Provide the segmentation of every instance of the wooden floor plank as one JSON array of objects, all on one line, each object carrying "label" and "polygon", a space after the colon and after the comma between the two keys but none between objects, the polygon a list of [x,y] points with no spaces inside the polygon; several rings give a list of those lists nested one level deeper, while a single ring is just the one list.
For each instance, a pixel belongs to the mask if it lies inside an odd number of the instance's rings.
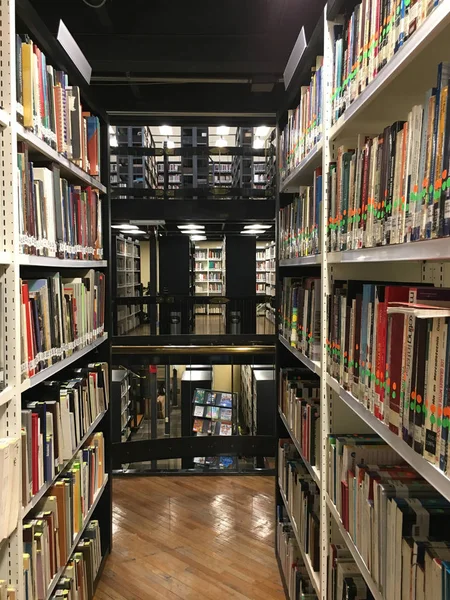
[{"label": "wooden floor plank", "polygon": [[284,595],[274,555],[274,480],[270,477],[205,477],[154,477],[116,478],[113,483],[113,550],[106,563],[94,600],[188,600],[192,599],[219,600],[226,597],[238,600],[284,600]]}]

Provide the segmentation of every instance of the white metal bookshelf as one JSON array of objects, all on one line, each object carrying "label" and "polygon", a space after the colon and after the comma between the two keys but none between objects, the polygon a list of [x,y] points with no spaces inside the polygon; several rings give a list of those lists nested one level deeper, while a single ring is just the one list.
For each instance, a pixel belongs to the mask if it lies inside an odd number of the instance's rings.
[{"label": "white metal bookshelf", "polygon": [[[141,271],[140,242],[120,234],[114,237],[115,243],[115,268],[116,293],[117,297],[132,297],[141,295]],[[140,320],[141,306],[136,304],[131,305],[118,305],[117,310],[117,335],[125,335],[140,325]]]},{"label": "white metal bookshelf", "polygon": [[[323,175],[322,182],[321,240],[320,255],[278,260],[278,278],[300,276],[312,273],[311,268],[315,268],[321,279],[321,361],[313,361],[289,345],[289,341],[279,335],[278,341],[279,349],[286,348],[299,362],[299,366],[305,365],[321,378],[321,407],[320,411],[321,457],[320,473],[313,473],[311,465],[305,464],[314,480],[320,487],[320,530],[321,564],[320,575],[308,571],[318,597],[322,600],[328,599],[328,550],[331,542],[346,544],[363,577],[376,600],[385,600],[354,542],[342,523],[340,516],[328,493],[328,469],[327,438],[330,433],[349,432],[375,432],[444,497],[450,501],[450,478],[419,454],[375,416],[354,396],[327,373],[327,297],[332,289],[333,281],[340,279],[354,279],[379,282],[392,281],[433,284],[437,286],[450,286],[450,238],[434,239],[403,244],[338,252],[328,252],[326,231],[329,199],[327,177],[330,163],[336,159],[337,148],[342,144],[357,148],[359,134],[382,132],[386,126],[400,119],[407,119],[408,113],[415,104],[422,103],[427,90],[435,85],[437,67],[440,61],[449,60],[448,43],[450,32],[450,2],[442,0],[439,4],[356,99],[347,108],[336,123],[332,125],[332,106],[334,52],[333,35],[334,22],[328,21],[325,8],[324,17],[322,100],[323,113],[321,140],[279,184],[278,188],[280,193],[295,192],[303,185],[312,185],[314,169],[321,166]],[[284,415],[280,411],[280,419],[300,454],[300,448]],[[280,489],[280,496],[292,521],[292,514],[284,491]],[[295,522],[292,530],[298,538]],[[303,555],[305,551],[297,540]]]},{"label": "white metal bookshelf", "polygon": [[[224,295],[225,287],[225,255],[224,244],[220,242],[211,242],[209,243],[195,246],[195,263],[194,267],[195,283],[195,294],[202,296],[220,296]],[[222,315],[223,311],[220,305],[216,306],[210,305],[196,305],[196,315]]]},{"label": "white metal bookshelf", "polygon": [[[14,0],[0,0],[1,19],[0,24],[0,94],[2,105],[0,109],[0,146],[2,157],[0,172],[2,183],[2,193],[0,199],[0,309],[3,315],[0,330],[1,359],[0,369],[4,374],[4,387],[0,391],[0,436],[21,439],[21,428],[22,392],[52,376],[88,353],[107,339],[107,334],[99,330],[98,338],[70,356],[30,378],[22,382],[21,347],[21,295],[20,291],[21,267],[27,266],[27,273],[34,267],[53,267],[58,270],[69,268],[107,268],[107,262],[103,260],[65,260],[54,258],[25,255],[20,252],[19,238],[20,226],[18,189],[17,140],[25,141],[33,156],[59,165],[61,176],[78,185],[90,186],[102,193],[106,193],[106,187],[93,177],[56,151],[17,121],[16,115],[20,111],[16,101],[16,26],[16,4]],[[22,497],[21,450],[19,450],[19,458],[17,466],[18,484],[14,494],[8,489],[12,503],[18,507],[17,522],[11,534],[0,542],[0,578],[16,589],[16,600],[24,600],[25,594],[23,576],[23,534],[22,519],[48,490],[48,484],[45,484],[27,507],[22,508]],[[73,541],[72,552],[76,547],[92,515],[108,484],[108,475],[106,475],[103,485],[98,491],[79,533]],[[64,572],[62,568],[52,581],[52,587],[46,592],[46,598],[50,597]],[[89,434],[99,424],[105,413],[101,413],[90,427]],[[49,55],[49,64],[55,64]]]}]

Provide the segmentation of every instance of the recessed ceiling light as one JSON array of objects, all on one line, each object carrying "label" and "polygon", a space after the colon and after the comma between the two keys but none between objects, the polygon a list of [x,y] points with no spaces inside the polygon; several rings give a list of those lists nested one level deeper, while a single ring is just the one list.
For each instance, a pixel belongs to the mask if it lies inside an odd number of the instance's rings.
[{"label": "recessed ceiling light", "polygon": [[205,229],[205,226],[203,225],[188,224],[186,225],[179,225],[177,226],[180,230],[185,229],[187,230],[192,229]]},{"label": "recessed ceiling light", "polygon": [[124,224],[116,225],[112,225],[112,228],[116,229],[125,230],[136,230],[139,228],[135,225],[128,224],[126,223],[122,223]]},{"label": "recessed ceiling light", "polygon": [[145,234],[146,232],[142,230],[138,229],[134,230],[124,230],[121,232],[130,235],[138,234],[137,235]]},{"label": "recessed ceiling light", "polygon": [[171,126],[165,125],[161,126],[159,128],[161,135],[168,136],[173,135],[173,131]]},{"label": "recessed ceiling light", "polygon": [[173,149],[175,146],[175,142],[172,140],[166,140],[167,144],[167,148],[169,149]]},{"label": "recessed ceiling light", "polygon": [[227,126],[220,126],[216,128],[216,133],[221,136],[228,135],[230,130],[231,129]]},{"label": "recessed ceiling light", "polygon": [[226,140],[222,137],[218,139],[217,139],[215,143],[215,146],[218,147],[226,147],[228,144],[227,140]]},{"label": "recessed ceiling light", "polygon": [[256,128],[256,135],[261,137],[264,138],[269,133],[270,129],[269,127],[265,126],[260,126]]},{"label": "recessed ceiling light", "polygon": [[254,224],[250,225],[246,225],[245,224],[244,229],[269,229],[273,226],[272,225],[262,224]]},{"label": "recessed ceiling light", "polygon": [[191,235],[190,239],[192,240],[190,241],[203,241],[207,240],[207,237],[203,235]]},{"label": "recessed ceiling light", "polygon": [[261,138],[257,137],[254,140],[253,144],[253,148],[256,149],[262,149],[264,146],[264,142]]},{"label": "recessed ceiling light", "polygon": [[248,230],[243,230],[240,232],[241,234],[258,235],[265,233],[265,231],[263,230],[250,230],[246,229]]}]

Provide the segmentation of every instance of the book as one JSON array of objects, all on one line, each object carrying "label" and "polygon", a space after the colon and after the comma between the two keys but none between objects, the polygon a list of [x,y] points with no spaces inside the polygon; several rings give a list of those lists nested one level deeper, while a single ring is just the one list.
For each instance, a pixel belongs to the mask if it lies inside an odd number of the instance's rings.
[{"label": "book", "polygon": [[424,0],[408,3],[397,3],[393,10],[390,3],[383,0],[373,0],[358,3],[353,10],[346,13],[342,24],[334,25],[332,33],[333,59],[332,124],[336,122],[346,109],[354,102],[367,86],[388,63],[404,44],[414,33],[419,25],[430,15],[439,2],[428,3]]},{"label": "book", "polygon": [[[87,514],[105,480],[103,433],[97,432],[87,440],[85,445],[73,458],[69,467],[64,471],[64,475],[53,484],[24,520],[23,533],[25,576],[25,587],[35,591],[31,597],[46,597],[48,588],[54,576],[61,568],[66,567],[62,577],[56,587],[64,586],[64,579],[73,575],[73,568],[80,556],[72,555],[75,551],[84,555],[89,547],[91,557],[92,583],[101,561],[101,554],[99,542],[99,528],[97,520],[86,524]],[[82,536],[78,546],[74,547],[74,540],[80,532]],[[85,545],[87,550],[81,550]]]},{"label": "book", "polygon": [[89,260],[100,260],[103,255],[102,229],[101,225],[102,203],[98,191],[89,186],[85,187],[69,184],[67,180],[61,177],[58,165],[53,164],[48,167],[37,167],[28,158],[29,154],[27,144],[19,141],[18,153],[20,248],[20,252],[40,256]]},{"label": "book", "polygon": [[[327,247],[329,251],[344,251],[430,239],[449,235],[447,205],[448,140],[450,128],[448,97],[450,70],[449,63],[439,63],[436,86],[426,93],[423,103],[413,106],[404,119],[388,126],[376,136],[359,136],[357,149],[349,149],[344,146],[338,147],[336,162],[330,163],[328,178],[330,195],[329,208],[327,218]],[[357,78],[363,69],[356,71],[353,79],[345,81],[348,89]],[[351,99],[341,90],[341,101],[345,107]],[[357,19],[368,6],[367,1],[358,12]],[[387,50],[383,44],[380,49],[383,54]],[[380,61],[377,68],[383,68],[384,61]]]},{"label": "book", "polygon": [[105,278],[104,274],[91,269],[84,272],[84,276],[73,279],[62,279],[58,273],[44,279],[21,281],[21,295],[22,305],[21,322],[25,332],[22,336],[23,352],[22,374],[24,378],[30,377],[57,362],[73,354],[73,352],[86,346],[103,334],[104,328]]},{"label": "book", "polygon": [[311,72],[311,79],[309,85],[301,86],[298,106],[293,110],[289,111],[287,122],[280,136],[280,170],[281,180],[286,178],[308,154],[321,139],[322,129],[322,118],[323,110],[322,105],[323,85],[322,78],[323,56],[317,56]]},{"label": "book", "polygon": [[11,437],[0,438],[0,475],[2,482],[2,488],[0,492],[0,513],[3,515],[0,523],[0,540],[7,539],[16,527],[19,517],[20,495],[20,485],[21,477],[19,472],[20,464],[19,460],[21,441],[19,438]]},{"label": "book", "polygon": [[[24,408],[21,415],[23,436],[26,441],[22,455],[22,494],[22,503],[25,508],[45,483],[49,483],[65,471],[74,457],[75,450],[82,442],[94,421],[109,406],[109,389],[104,394],[101,379],[97,378],[89,381],[89,369],[82,374],[79,369],[74,371],[74,376],[60,381],[48,380],[24,393]],[[95,435],[87,440],[95,447],[102,446],[99,450],[101,456],[103,452],[103,442],[100,437]],[[107,380],[108,364],[99,362],[96,368],[102,368]],[[97,398],[103,398],[100,402]]]},{"label": "book", "polygon": [[84,111],[80,99],[80,89],[76,86],[70,86],[67,74],[54,68],[48,63],[45,55],[27,34],[16,34],[16,69],[18,113],[23,121],[23,125],[54,149],[91,175],[100,178],[99,161],[100,126],[98,118]]},{"label": "book", "polygon": [[322,207],[322,168],[317,168],[314,172],[313,185],[309,187],[303,187],[292,203],[280,209],[278,216],[280,234],[279,241],[279,259],[287,259],[319,254],[321,241],[320,234],[320,222]]}]

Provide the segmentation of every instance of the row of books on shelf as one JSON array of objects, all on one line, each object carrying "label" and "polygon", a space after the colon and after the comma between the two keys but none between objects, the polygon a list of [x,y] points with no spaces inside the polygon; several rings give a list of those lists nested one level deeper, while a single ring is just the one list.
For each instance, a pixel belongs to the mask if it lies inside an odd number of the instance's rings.
[{"label": "row of books on shelf", "polygon": [[290,439],[280,439],[278,451],[278,470],[279,484],[285,495],[291,515],[292,523],[298,534],[299,541],[305,554],[309,557],[312,569],[318,573],[320,569],[320,490],[309,473],[303,461],[299,456],[296,448]]},{"label": "row of books on shelf", "polygon": [[208,435],[231,436],[233,432],[233,425],[229,422],[217,421],[209,419],[195,418],[193,425],[193,431],[199,434]]},{"label": "row of books on shelf", "polygon": [[279,259],[286,259],[311,255],[320,253],[322,206],[322,168],[317,168],[314,172],[312,186],[301,188],[299,195],[295,197],[293,202],[279,210],[279,229],[281,233],[279,241]]},{"label": "row of books on shelf", "polygon": [[102,229],[102,205],[98,192],[91,187],[82,188],[81,186],[73,185],[60,176],[60,167],[56,164],[46,167],[37,166],[29,160],[27,143],[18,142],[18,187],[20,250],[25,253],[52,257],[90,260],[101,259],[103,254]]},{"label": "row of books on shelf", "polygon": [[301,450],[303,458],[311,465],[320,469],[320,379],[307,368],[284,368],[280,370],[280,376],[279,407],[290,429]]},{"label": "row of books on shelf", "polygon": [[344,388],[348,390],[373,414],[417,452],[445,473],[449,473],[448,433],[450,409],[448,401],[450,354],[450,290],[443,288],[409,286],[402,284],[377,284],[355,281],[337,281],[328,299],[327,370]]},{"label": "row of books on shelf", "polygon": [[339,514],[344,528],[350,536],[380,592],[386,600],[405,598],[443,600],[449,598],[450,561],[449,526],[450,502],[438,494],[431,484],[422,478],[376,434],[331,434],[327,442],[329,456],[328,467],[329,496]]},{"label": "row of books on shelf", "polygon": [[352,13],[346,15],[344,23],[334,25],[334,53],[332,109],[332,122],[337,121],[340,116],[364,90],[431,13],[444,0],[416,0],[412,2],[396,4],[382,0],[365,0],[356,5]]},{"label": "row of books on shelf", "polygon": [[221,408],[217,406],[213,406],[209,405],[205,406],[201,405],[195,405],[193,413],[194,417],[198,417],[210,419],[215,420],[219,420],[231,422],[232,418],[232,408]]},{"label": "row of books on shelf", "polygon": [[387,127],[378,136],[361,138],[356,150],[343,146],[338,147],[336,162],[331,163],[329,172],[330,208],[328,219],[328,247],[330,251],[338,251],[403,243],[446,236],[450,236],[450,183],[448,179],[450,164],[450,103],[448,97],[450,78],[450,63],[441,63],[438,68],[437,85],[426,93],[423,105],[413,106],[406,121],[398,121]]},{"label": "row of books on shelf", "polygon": [[320,338],[321,316],[321,283],[320,278],[283,278],[280,311],[279,333],[295,348],[312,360],[320,360]]},{"label": "row of books on shelf", "polygon": [[280,162],[281,178],[283,179],[292,171],[320,140],[322,132],[322,90],[323,56],[317,56],[309,85],[301,86],[299,104],[295,109],[288,112],[288,119],[280,137]]},{"label": "row of books on shelf", "polygon": [[287,516],[283,514],[283,508],[279,505],[278,510],[277,533],[276,540],[277,550],[285,580],[289,598],[289,600],[317,600],[317,596],[311,582],[299,548],[292,525]]},{"label": "row of books on shelf", "polygon": [[76,86],[70,86],[67,74],[57,70],[47,63],[47,58],[37,45],[26,35],[16,35],[16,84],[17,102],[23,115],[23,125],[31,130],[54,149],[72,161],[92,176],[99,177],[100,137],[100,124],[98,118],[83,110],[80,99],[80,89]]},{"label": "row of books on shelf", "polygon": [[23,560],[24,582],[24,600],[40,600],[48,597],[48,590],[53,578],[59,575],[59,570],[64,569],[55,586],[49,600],[61,598],[68,600],[93,600],[95,580],[102,562],[101,534],[98,520],[92,520],[86,527],[70,558],[62,559],[61,548],[61,528],[66,526],[66,505],[61,509],[59,497],[54,496],[44,499],[42,506],[43,510],[24,526],[24,549]]},{"label": "row of books on shelf", "polygon": [[373,600],[373,596],[370,591],[359,569],[350,552],[344,544],[331,543],[328,552],[328,579],[329,585],[327,593],[327,600],[335,600],[339,599],[348,600]]},{"label": "row of books on shelf", "polygon": [[92,342],[104,332],[105,278],[103,273],[89,269],[81,277],[78,272],[76,277],[63,277],[57,272],[45,278],[21,281],[21,351],[22,373],[24,378],[30,377],[70,355]]},{"label": "row of books on shelf", "polygon": [[[74,369],[61,380],[48,380],[24,394],[22,416],[22,503],[25,508],[35,495],[47,484],[52,482],[59,473],[66,470],[77,449],[98,416],[108,409],[109,404],[108,363],[91,363],[87,367]],[[103,438],[101,437],[100,453],[103,454]]]},{"label": "row of books on shelf", "polygon": [[214,261],[218,261],[222,260],[222,248],[218,249],[211,250],[201,249],[196,249],[195,256],[195,260],[204,260],[213,259]]}]

